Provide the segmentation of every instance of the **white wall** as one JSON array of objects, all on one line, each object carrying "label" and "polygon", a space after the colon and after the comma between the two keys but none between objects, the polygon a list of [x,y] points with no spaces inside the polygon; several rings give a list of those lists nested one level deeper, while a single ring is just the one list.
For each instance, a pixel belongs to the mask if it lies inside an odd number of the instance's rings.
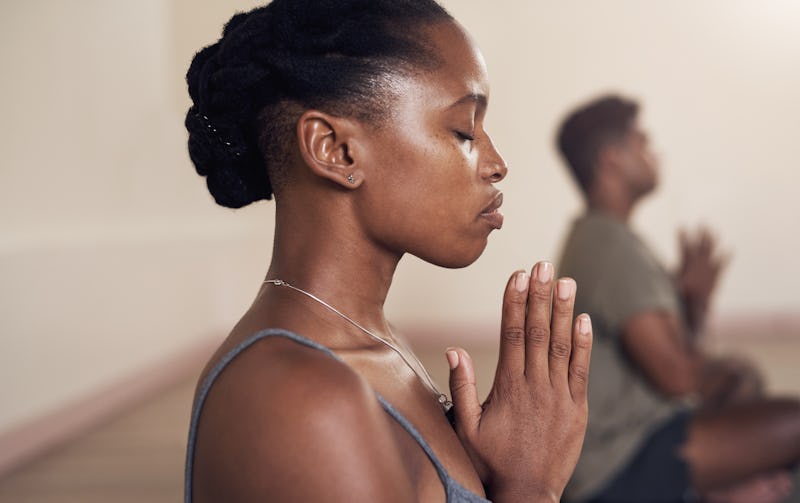
[{"label": "white wall", "polygon": [[[186,157],[182,115],[187,105],[183,75],[192,52],[218,35],[221,24],[235,8],[247,8],[253,1],[148,0],[137,2],[117,0],[0,2],[0,302],[0,432],[210,336],[226,331],[250,300],[268,261],[273,208],[269,202],[235,212],[214,206]],[[718,298],[718,311],[799,311],[800,297],[792,282],[800,276],[800,263],[793,259],[800,243],[795,222],[800,213],[796,192],[800,130],[800,5],[791,1],[640,2],[636,0],[585,2],[447,0],[444,4],[474,33],[488,61],[494,89],[488,118],[490,130],[512,169],[504,184],[506,227],[494,235],[484,256],[467,270],[445,271],[410,258],[401,265],[388,306],[400,326],[429,322],[485,322],[497,319],[500,293],[507,274],[540,258],[554,259],[566,224],[579,207],[578,198],[551,147],[554,125],[568,107],[602,90],[620,90],[643,100],[645,124],[663,158],[663,185],[636,221],[667,259],[674,258],[674,230],[678,225],[709,222],[735,256]]]}]

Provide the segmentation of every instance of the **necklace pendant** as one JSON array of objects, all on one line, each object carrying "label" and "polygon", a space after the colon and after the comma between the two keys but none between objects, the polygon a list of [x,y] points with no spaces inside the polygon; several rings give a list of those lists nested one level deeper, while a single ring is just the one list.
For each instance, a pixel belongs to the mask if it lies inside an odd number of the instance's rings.
[{"label": "necklace pendant", "polygon": [[386,346],[399,356],[406,365],[416,376],[419,380],[431,390],[440,405],[446,410],[452,406],[452,403],[445,394],[439,392],[421,362],[411,353],[422,372],[421,374],[409,361],[403,353],[400,348],[362,326],[352,319],[334,307],[313,294],[297,287],[279,278],[267,279],[262,283],[278,286],[286,287],[299,293],[307,297],[320,304],[346,321],[363,332],[371,338]]}]

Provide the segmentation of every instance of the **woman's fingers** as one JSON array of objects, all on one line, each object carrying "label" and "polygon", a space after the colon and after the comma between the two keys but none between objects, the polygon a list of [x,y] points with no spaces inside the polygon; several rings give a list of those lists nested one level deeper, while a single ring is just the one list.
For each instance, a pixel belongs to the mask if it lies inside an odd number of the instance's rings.
[{"label": "woman's fingers", "polygon": [[572,342],[572,352],[569,367],[569,387],[573,401],[577,403],[581,403],[587,401],[587,391],[593,335],[591,320],[588,314],[582,314],[576,318],[573,329]]},{"label": "woman's fingers", "polygon": [[566,385],[569,366],[573,343],[573,310],[576,288],[575,280],[569,278],[561,278],[556,282],[555,293],[553,300],[549,354],[549,368],[550,380],[553,385]]},{"label": "woman's fingers", "polygon": [[549,368],[548,357],[550,344],[551,296],[554,270],[551,263],[542,261],[536,264],[532,270],[530,287],[527,300],[527,316],[525,320],[525,373],[530,379],[537,380],[546,379],[549,374]]},{"label": "woman's fingers", "polygon": [[576,291],[575,281],[568,278],[555,282],[553,264],[539,261],[529,274],[519,270],[509,279],[504,296],[499,360],[493,388],[486,403],[479,405],[471,360],[463,350],[447,350],[451,368],[450,383],[454,402],[457,433],[487,486],[489,495],[552,493],[559,496],[574,467],[582,444],[587,413],[587,383],[592,336],[588,316],[584,315],[573,325],[572,315]]},{"label": "woman's fingers", "polygon": [[478,427],[482,411],[477,392],[475,374],[471,359],[464,349],[457,348],[450,348],[446,351],[446,355],[450,369],[450,378],[449,382],[456,421],[456,426],[460,433],[468,438],[474,438],[474,434]]},{"label": "woman's fingers", "polygon": [[508,281],[504,295],[501,325],[501,336],[499,356],[497,371],[497,376],[522,376],[525,370],[525,320],[527,300],[530,277],[525,271],[516,271]]},{"label": "woman's fingers", "polygon": [[530,277],[523,271],[516,271],[508,281],[504,297],[500,352],[495,384],[502,386],[509,377],[525,375],[532,382],[549,382],[556,386],[568,386],[573,395],[585,392],[591,346],[591,323],[587,315],[582,323],[580,318],[573,323],[573,311],[577,286],[572,278],[563,278],[555,282],[555,294],[553,294],[554,280],[553,264],[539,261],[533,268]]}]

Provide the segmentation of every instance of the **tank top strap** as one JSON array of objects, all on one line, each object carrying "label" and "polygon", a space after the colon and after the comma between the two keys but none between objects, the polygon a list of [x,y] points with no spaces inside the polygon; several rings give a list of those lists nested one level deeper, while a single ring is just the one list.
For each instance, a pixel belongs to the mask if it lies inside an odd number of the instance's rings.
[{"label": "tank top strap", "polygon": [[406,431],[417,443],[425,453],[434,466],[441,481],[442,481],[446,495],[446,501],[449,503],[490,503],[490,502],[465,488],[457,481],[450,476],[427,442],[418,430],[407,419],[379,394],[375,392],[383,408],[395,421],[403,427]]},{"label": "tank top strap", "polygon": [[244,340],[227,353],[219,360],[208,374],[199,389],[193,405],[188,435],[184,480],[184,503],[192,503],[192,485],[194,458],[198,425],[204,403],[213,384],[228,364],[244,351],[255,343],[265,338],[278,336],[290,339],[302,344],[319,350],[340,361],[342,360],[329,349],[313,341],[283,329],[267,329],[258,332]]},{"label": "tank top strap", "polygon": [[[284,329],[264,329],[244,340],[221,358],[207,375],[198,391],[192,411],[188,437],[185,469],[184,496],[185,503],[192,503],[192,480],[195,448],[199,419],[205,401],[214,382],[231,361],[244,351],[255,343],[267,337],[282,337],[290,339],[298,343],[318,350],[343,363],[342,359],[328,348],[314,341]],[[379,393],[375,393],[382,407],[393,419],[403,427],[422,449],[434,466],[440,479],[444,485],[448,501],[488,501],[469,492],[448,475],[445,469],[428,444],[414,426],[386,400]]]},{"label": "tank top strap", "polygon": [[377,397],[385,411],[398,423],[403,427],[409,435],[413,438],[433,464],[442,482],[447,486],[450,478],[443,466],[427,442],[413,425],[385,399],[380,394],[376,392]]}]

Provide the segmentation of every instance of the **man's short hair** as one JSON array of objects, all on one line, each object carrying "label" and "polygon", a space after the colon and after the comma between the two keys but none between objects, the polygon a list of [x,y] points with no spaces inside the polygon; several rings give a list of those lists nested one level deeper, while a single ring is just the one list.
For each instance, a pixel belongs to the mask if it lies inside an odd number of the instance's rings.
[{"label": "man's short hair", "polygon": [[593,183],[598,155],[603,147],[613,142],[619,141],[629,133],[638,113],[639,105],[634,101],[615,95],[606,95],[583,105],[570,112],[560,125],[557,136],[557,146],[564,160],[581,189],[586,193]]}]

